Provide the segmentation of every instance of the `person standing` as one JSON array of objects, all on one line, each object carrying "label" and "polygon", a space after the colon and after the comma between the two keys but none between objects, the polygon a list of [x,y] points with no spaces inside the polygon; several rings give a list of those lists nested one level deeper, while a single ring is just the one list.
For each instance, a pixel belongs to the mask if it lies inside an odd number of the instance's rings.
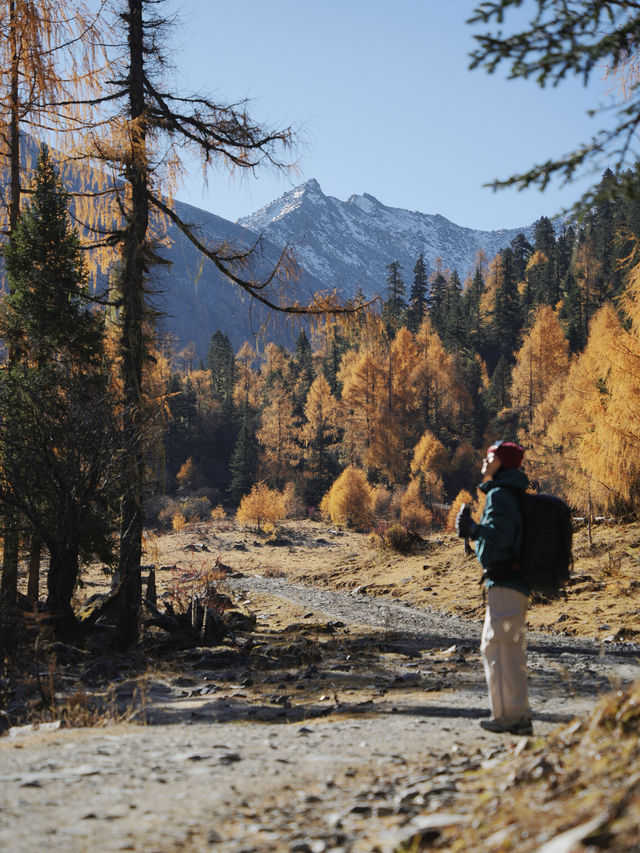
[{"label": "person standing", "polygon": [[526,648],[526,617],[530,587],[514,573],[512,567],[520,552],[523,532],[523,523],[519,497],[528,488],[528,479],[520,468],[525,450],[515,442],[497,441],[488,448],[482,467],[483,478],[479,488],[487,497],[480,523],[473,522],[468,505],[462,505],[456,519],[456,530],[459,536],[476,540],[476,555],[483,569],[486,587],[486,612],[481,643],[481,650],[492,717],[480,721],[481,727],[492,732],[528,735],[533,733],[527,683]]}]

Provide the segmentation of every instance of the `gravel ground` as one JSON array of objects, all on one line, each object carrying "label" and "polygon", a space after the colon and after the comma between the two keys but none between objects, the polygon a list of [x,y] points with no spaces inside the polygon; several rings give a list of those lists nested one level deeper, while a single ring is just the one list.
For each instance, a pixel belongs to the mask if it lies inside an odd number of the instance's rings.
[{"label": "gravel ground", "polygon": [[[149,679],[137,722],[92,729],[14,730],[0,741],[0,846],[11,853],[38,850],[220,851],[227,853],[246,851],[390,851],[428,826],[436,838],[438,821],[453,825],[474,819],[457,785],[463,772],[523,747],[517,739],[485,733],[477,720],[489,713],[478,651],[480,624],[365,595],[366,589],[349,593],[291,585],[279,577],[231,577],[225,582],[231,596],[259,607],[256,634],[243,648],[189,649],[175,672]],[[638,645],[597,643],[547,635],[531,635],[529,656],[531,696],[536,733],[544,735],[571,718],[588,713],[601,693],[638,678]],[[283,602],[299,609],[300,621],[290,633],[270,629],[271,611]],[[133,685],[119,685],[118,702],[132,701]]]}]

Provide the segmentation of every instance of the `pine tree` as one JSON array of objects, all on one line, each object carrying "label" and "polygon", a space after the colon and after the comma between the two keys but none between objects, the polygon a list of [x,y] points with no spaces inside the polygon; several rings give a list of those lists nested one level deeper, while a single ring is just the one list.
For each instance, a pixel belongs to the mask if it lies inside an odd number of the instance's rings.
[{"label": "pine tree", "polygon": [[440,268],[439,268],[432,280],[428,300],[428,315],[434,329],[442,338],[445,322],[445,313],[447,282]]},{"label": "pine tree", "polygon": [[427,298],[428,286],[427,269],[424,260],[424,256],[420,252],[413,269],[413,281],[410,293],[409,306],[407,320],[407,324],[410,331],[415,334],[420,326],[427,312]]},{"label": "pine tree", "polygon": [[386,299],[382,308],[382,316],[386,324],[388,337],[393,337],[400,327],[405,323],[407,310],[406,292],[402,274],[402,267],[398,261],[392,261],[386,268],[388,272],[387,279]]},{"label": "pine tree", "polygon": [[484,278],[481,265],[477,263],[473,276],[464,291],[462,308],[469,337],[469,346],[476,352],[480,352],[483,348],[484,327],[481,309],[482,297],[485,287]]},{"label": "pine tree", "polygon": [[495,279],[494,299],[491,312],[491,323],[492,353],[486,360],[490,366],[496,364],[502,355],[511,362],[520,336],[522,324],[519,296],[513,261],[513,254],[510,247],[501,251],[496,260],[496,264],[494,269]]},{"label": "pine tree", "polygon": [[295,354],[290,364],[294,389],[293,388],[296,418],[301,419],[306,399],[314,379],[314,371],[311,345],[305,330],[302,328],[296,340]]},{"label": "pine tree", "polygon": [[457,271],[453,270],[447,280],[443,310],[443,320],[442,337],[444,345],[451,351],[457,351],[466,344],[466,336],[467,330],[463,311],[462,292],[462,286]]},{"label": "pine tree", "polygon": [[207,367],[211,375],[211,384],[214,399],[223,404],[230,404],[233,400],[233,391],[235,383],[235,358],[230,340],[224,332],[218,330],[212,335],[207,355]]},{"label": "pine tree", "polygon": [[338,404],[325,377],[321,374],[312,383],[304,406],[305,422],[301,432],[301,437],[306,450],[304,457],[305,473],[305,498],[308,505],[317,507],[321,499],[331,484],[337,472],[338,410]]},{"label": "pine tree", "polygon": [[532,253],[533,249],[523,233],[520,233],[511,241],[510,246],[513,255],[514,271],[516,277],[518,281],[523,281],[529,258]]},{"label": "pine tree", "polygon": [[346,344],[344,335],[336,322],[332,320],[328,332],[321,361],[322,371],[329,384],[332,394],[339,398],[341,392],[341,387],[338,378],[340,363],[346,349]]},{"label": "pine tree", "polygon": [[232,453],[229,465],[231,473],[231,481],[229,487],[229,494],[234,502],[239,503],[242,497],[250,492],[257,479],[258,461],[258,442],[256,436],[256,418],[246,401],[240,408],[239,417],[239,424],[236,443]]},{"label": "pine tree", "polygon": [[0,451],[2,467],[0,500],[26,518],[50,553],[47,602],[62,631],[69,630],[74,621],[71,599],[78,576],[80,561],[95,557],[110,560],[112,532],[109,521],[109,506],[118,485],[117,431],[103,346],[101,318],[91,310],[86,292],[87,275],[77,233],[71,228],[67,212],[68,201],[45,147],[39,157],[33,194],[4,252],[10,287],[2,308],[2,334],[14,357],[7,364],[0,388]]}]

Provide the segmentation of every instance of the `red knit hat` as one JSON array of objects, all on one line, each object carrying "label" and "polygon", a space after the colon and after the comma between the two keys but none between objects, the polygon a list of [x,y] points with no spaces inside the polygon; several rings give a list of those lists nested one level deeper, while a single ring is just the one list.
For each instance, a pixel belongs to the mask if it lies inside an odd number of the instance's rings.
[{"label": "red knit hat", "polygon": [[519,468],[522,462],[524,454],[524,448],[516,443],[507,441],[497,441],[488,448],[487,453],[487,457],[491,453],[498,457],[503,468]]}]

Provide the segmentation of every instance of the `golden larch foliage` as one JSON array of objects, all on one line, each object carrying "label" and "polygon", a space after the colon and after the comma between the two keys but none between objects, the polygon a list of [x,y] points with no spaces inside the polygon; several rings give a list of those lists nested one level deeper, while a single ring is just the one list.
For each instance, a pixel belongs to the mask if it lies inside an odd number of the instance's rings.
[{"label": "golden larch foliage", "polygon": [[428,430],[426,430],[415,447],[410,467],[411,473],[415,476],[421,474],[425,476],[431,473],[441,474],[445,471],[447,464],[447,452],[443,444]]},{"label": "golden larch foliage", "polygon": [[336,525],[346,526],[361,530],[368,529],[372,521],[372,490],[363,471],[352,466],[348,466],[337,479],[321,501],[321,512]]},{"label": "golden larch foliage", "polygon": [[236,357],[236,365],[237,377],[234,389],[234,402],[239,407],[243,407],[246,403],[250,408],[257,409],[260,403],[259,390],[259,378],[253,367],[258,358],[256,351],[246,341],[240,349]]},{"label": "golden larch foliage", "polygon": [[308,392],[304,408],[305,422],[301,431],[301,439],[307,447],[321,429],[327,437],[336,439],[338,432],[338,402],[331,392],[330,386],[322,372],[313,381]]},{"label": "golden larch foliage", "polygon": [[532,327],[516,356],[516,362],[512,374],[511,396],[514,407],[518,409],[528,424],[532,423],[534,410],[544,399],[549,389],[560,376],[566,375],[569,363],[568,342],[556,314],[550,306],[544,304],[536,310]]},{"label": "golden larch foliage", "polygon": [[360,351],[350,350],[344,355],[338,375],[338,379],[342,386],[340,417],[347,457],[352,465],[363,464],[372,442],[377,408],[381,405],[382,379],[379,362],[373,351],[366,349]]},{"label": "golden larch foliage", "polygon": [[422,498],[422,485],[419,478],[414,478],[409,483],[400,500],[400,520],[407,530],[418,535],[422,535],[430,529],[433,521],[433,513],[426,507]]},{"label": "golden larch foliage", "polygon": [[184,489],[189,487],[194,481],[198,475],[197,468],[191,455],[182,465],[176,475],[176,479],[180,487]]},{"label": "golden larch foliage", "polygon": [[417,406],[416,411],[418,422],[425,428],[437,431],[445,424],[451,431],[456,431],[463,414],[470,411],[471,403],[468,392],[459,375],[454,355],[446,350],[439,336],[428,318],[422,323],[415,337],[417,349],[416,361],[412,377],[412,381],[417,393]]},{"label": "golden larch foliage", "polygon": [[254,486],[249,494],[243,497],[236,513],[236,520],[242,523],[254,522],[259,532],[265,523],[276,524],[286,517],[286,496],[277,490],[269,488],[265,482],[261,481]]},{"label": "golden larch foliage", "polygon": [[619,498],[628,499],[638,475],[638,448],[640,430],[621,429],[621,419],[631,426],[628,415],[620,416],[627,404],[638,392],[638,376],[628,374],[625,378],[623,351],[630,338],[622,329],[615,309],[607,304],[593,317],[586,349],[574,360],[566,382],[566,392],[548,432],[549,440],[555,444],[564,465],[570,503],[587,510],[606,507]]}]

